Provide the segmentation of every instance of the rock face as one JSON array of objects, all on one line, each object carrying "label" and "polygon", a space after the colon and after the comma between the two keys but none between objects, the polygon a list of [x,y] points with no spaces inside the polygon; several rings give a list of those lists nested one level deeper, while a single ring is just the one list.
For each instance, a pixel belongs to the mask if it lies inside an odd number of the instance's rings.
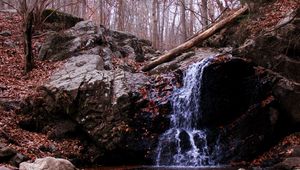
[{"label": "rock face", "polygon": [[262,32],[259,36],[249,38],[250,33],[242,26],[237,23],[228,28],[221,30],[219,34],[216,35],[207,41],[205,45],[218,47],[231,46],[233,47],[233,56],[244,58],[251,60],[255,65],[260,66],[268,70],[266,74],[269,74],[270,80],[272,83],[272,93],[278,101],[282,110],[293,120],[293,124],[299,125],[300,123],[299,100],[300,95],[299,87],[300,79],[299,75],[300,61],[299,55],[300,49],[300,45],[299,41],[300,37],[300,9],[298,8],[286,14],[285,17],[280,20],[274,28],[267,32]]},{"label": "rock face", "polygon": [[273,170],[287,170],[296,169],[300,167],[300,157],[290,157],[292,158],[288,158],[283,161],[284,162],[279,163],[274,166],[268,169]]},{"label": "rock face", "polygon": [[151,42],[144,40],[138,38],[130,34],[122,32],[107,30],[101,26],[97,26],[91,21],[83,21],[78,23],[70,29],[61,33],[54,33],[50,35],[46,42],[42,47],[39,54],[39,58],[42,60],[63,60],[70,57],[82,54],[90,54],[101,55],[105,63],[105,68],[111,69],[111,59],[116,56],[121,57],[128,57],[138,62],[141,62],[145,60],[144,56],[155,52],[151,46]]},{"label": "rock face", "polygon": [[257,101],[255,93],[257,91],[256,87],[258,83],[255,78],[255,71],[252,65],[244,60],[243,59],[235,58],[228,59],[219,57],[220,62],[216,62],[207,66],[203,73],[203,80],[201,88],[201,101],[202,124],[205,126],[220,126],[226,124],[234,119],[239,116],[245,113],[250,105],[255,101]]},{"label": "rock face", "polygon": [[[234,85],[227,81],[231,76],[227,76],[210,80],[207,77],[208,86],[204,93],[208,93],[207,100],[216,104],[217,107],[207,108],[210,105],[205,104],[204,109],[214,115],[212,122],[230,119],[230,116],[222,117],[218,117],[219,113],[226,112],[226,108],[223,110],[217,110],[221,107],[216,103],[228,103],[224,106],[231,106],[240,109],[244,108],[244,111],[233,110],[233,113],[242,113],[234,119],[236,120],[232,120],[220,130],[219,140],[221,145],[220,149],[224,156],[218,160],[221,162],[231,159],[232,161],[251,160],[258,154],[258,151],[262,151],[275,144],[283,136],[300,127],[299,97],[300,97],[299,83],[300,63],[299,53],[300,49],[299,43],[300,35],[300,11],[299,8],[289,12],[272,28],[268,31],[263,31],[258,35],[254,36],[250,36],[251,30],[245,29],[245,25],[249,24],[248,20],[242,17],[240,22],[234,24],[222,30],[204,43],[204,45],[216,47],[223,47],[230,46],[233,48],[232,55],[252,61],[255,67],[255,76],[242,76],[241,84],[237,87],[231,89]],[[236,95],[242,95],[246,92],[230,93],[233,89],[239,91],[239,87],[242,87],[251,90],[254,98],[243,96],[238,97]],[[291,169],[293,162],[297,159],[292,158],[278,165],[279,169]],[[232,98],[229,100],[221,96],[227,92],[230,97],[237,97],[236,99]],[[233,106],[231,102],[235,101],[246,102]],[[243,68],[238,71],[230,75],[243,74]],[[253,105],[249,108],[245,107],[250,100]],[[217,71],[222,68],[214,68],[211,72]],[[272,164],[278,162],[278,160],[274,160]],[[210,96],[215,94],[219,97]],[[222,81],[216,82],[220,79]],[[254,81],[247,81],[257,79]],[[244,21],[245,23],[240,25]]]},{"label": "rock face", "polygon": [[49,38],[46,42],[42,47],[39,54],[39,58],[42,60],[55,60],[53,61],[62,60],[68,58],[76,54],[76,52],[93,48],[97,45],[101,45],[103,41],[103,37],[102,37],[104,29],[98,28],[93,22],[89,21],[84,21],[80,22],[74,27],[68,30],[63,33],[53,33],[55,34],[49,36]]},{"label": "rock face", "polygon": [[9,163],[13,165],[13,166],[17,166],[22,162],[28,160],[28,157],[24,156],[23,154],[19,153],[15,150],[7,146],[1,146],[1,143],[0,145],[0,163]]},{"label": "rock face", "polygon": [[29,163],[25,162],[21,163],[19,169],[22,170],[59,170],[76,170],[76,167],[70,162],[68,160],[55,158],[51,157],[45,157],[47,158],[37,159],[32,163]]},{"label": "rock face", "polygon": [[58,31],[63,29],[67,29],[72,27],[77,23],[81,21],[83,21],[83,19],[66,13],[55,10],[49,9],[47,9],[42,12],[41,20],[44,21],[44,25],[48,28]]},{"label": "rock face", "polygon": [[20,126],[25,129],[32,131],[37,131],[47,133],[50,138],[59,139],[74,135],[83,137],[88,144],[86,151],[90,157],[88,161],[92,162],[97,161],[108,164],[115,164],[130,163],[134,164],[146,162],[149,158],[149,150],[153,150],[154,144],[159,132],[163,130],[158,120],[162,118],[153,116],[152,113],[141,110],[150,102],[142,95],[141,90],[149,86],[149,78],[142,73],[136,73],[135,63],[143,61],[145,53],[154,52],[149,41],[139,39],[132,35],[121,32],[107,30],[102,27],[99,27],[90,21],[81,21],[72,28],[61,33],[56,33],[50,36],[40,51],[40,59],[49,60],[65,60],[64,65],[50,77],[49,82],[38,88],[38,96],[32,100],[31,98],[23,105],[22,112],[26,114],[30,113],[27,118],[20,122]]}]

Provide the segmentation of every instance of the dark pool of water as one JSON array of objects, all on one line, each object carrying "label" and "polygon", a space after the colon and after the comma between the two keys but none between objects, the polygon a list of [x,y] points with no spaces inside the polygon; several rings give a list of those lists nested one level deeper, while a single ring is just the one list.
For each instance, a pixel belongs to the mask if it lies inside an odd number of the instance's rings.
[{"label": "dark pool of water", "polygon": [[226,167],[163,167],[145,166],[119,166],[115,167],[101,167],[89,168],[85,170],[236,170],[240,168]]}]

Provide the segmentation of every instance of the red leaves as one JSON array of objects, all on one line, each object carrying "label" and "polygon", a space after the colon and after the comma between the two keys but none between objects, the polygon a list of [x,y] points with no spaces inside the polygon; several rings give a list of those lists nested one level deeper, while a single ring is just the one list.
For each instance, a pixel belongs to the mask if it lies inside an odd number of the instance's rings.
[{"label": "red leaves", "polygon": [[298,0],[277,0],[277,1],[261,8],[260,10],[261,16],[256,20],[251,23],[248,24],[248,29],[252,32],[253,36],[258,34],[262,31],[269,31],[273,29],[277,25],[280,20],[284,18],[286,14],[294,9],[299,8],[300,6],[300,1]]},{"label": "red leaves", "polygon": [[[54,70],[58,68],[63,63],[59,62],[55,62],[35,61],[35,68],[29,74],[25,75],[23,69],[24,61],[23,47],[22,43],[21,18],[15,14],[4,13],[0,12],[0,31],[7,30],[12,31],[12,36],[4,37],[0,35],[0,99],[4,99],[16,101],[20,101],[29,96],[33,96],[37,87],[41,85],[47,80]],[[20,129],[18,123],[22,118],[21,116],[17,116],[14,112],[3,111],[0,106],[0,113],[1,117],[0,122],[0,129],[8,135],[11,140],[6,140],[2,137],[0,131],[0,143],[5,143],[11,147],[33,159],[36,157],[40,157],[60,155],[62,157],[66,157],[70,155],[79,155],[83,148],[79,140],[63,140],[58,142],[50,140],[43,134],[30,132]],[[34,39],[34,44],[35,56],[37,56],[37,44],[41,44],[43,37],[39,37],[38,39]],[[52,152],[46,151],[42,151],[41,147],[48,147],[54,148]],[[10,41],[14,44],[14,48],[4,44],[5,41]],[[11,142],[16,141],[18,142]]]},{"label": "red leaves", "polygon": [[291,147],[295,146],[300,145],[300,135],[298,134],[293,134],[291,135],[286,137],[276,146],[270,149],[270,150],[259,157],[251,162],[251,165],[254,166],[259,166],[263,163],[269,160],[275,160],[278,158],[282,158],[282,159],[290,154],[292,150],[291,151]]},{"label": "red leaves", "polygon": [[[21,19],[16,14],[0,13],[0,28],[3,30],[8,30],[12,31],[12,36],[4,37],[0,36],[1,42],[10,41],[14,44],[14,47],[7,46],[3,43],[0,44],[0,86],[5,88],[1,92],[0,98],[6,98],[14,100],[20,100],[25,98],[31,94],[35,92],[35,88],[40,85],[44,83],[49,77],[54,70],[62,63],[58,62],[44,62],[36,60],[35,63],[35,67],[33,71],[26,75],[25,76],[23,68],[24,64],[24,58],[22,40],[22,32],[20,24]],[[34,44],[38,44],[42,41],[43,37],[39,37],[39,39],[34,39]],[[37,45],[34,45],[35,55],[36,57],[37,55],[36,49]]]}]

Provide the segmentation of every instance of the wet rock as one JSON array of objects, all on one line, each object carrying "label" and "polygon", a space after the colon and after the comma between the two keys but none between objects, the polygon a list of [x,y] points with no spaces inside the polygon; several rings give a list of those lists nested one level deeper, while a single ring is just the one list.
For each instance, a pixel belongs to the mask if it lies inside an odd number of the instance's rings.
[{"label": "wet rock", "polygon": [[256,99],[254,98],[258,92],[256,89],[257,83],[258,83],[255,78],[255,72],[253,66],[248,62],[242,59],[238,58],[228,58],[224,57],[219,63],[218,61],[211,64],[206,67],[203,72],[202,82],[200,95],[201,101],[201,110],[202,116],[201,120],[203,125],[211,126],[220,125],[225,125],[238,117],[242,114],[246,112],[248,108]]},{"label": "wet rock", "polygon": [[106,47],[102,49],[102,54],[104,62],[104,68],[105,70],[109,70],[113,69],[113,66],[111,61],[113,56],[113,53],[110,48]]},{"label": "wet rock", "polygon": [[189,151],[192,147],[191,142],[190,144],[190,139],[188,138],[190,138],[189,134],[185,131],[184,130],[179,134],[180,144],[181,148],[183,153]]},{"label": "wet rock", "polygon": [[8,30],[5,30],[0,32],[0,36],[5,36],[5,37],[13,35],[12,34],[12,32]]},{"label": "wet rock", "polygon": [[63,159],[55,158],[51,157],[47,157],[45,158],[37,159],[32,163],[25,162],[21,163],[19,169],[22,170],[38,170],[42,169],[53,170],[76,170],[76,168],[70,161]]}]

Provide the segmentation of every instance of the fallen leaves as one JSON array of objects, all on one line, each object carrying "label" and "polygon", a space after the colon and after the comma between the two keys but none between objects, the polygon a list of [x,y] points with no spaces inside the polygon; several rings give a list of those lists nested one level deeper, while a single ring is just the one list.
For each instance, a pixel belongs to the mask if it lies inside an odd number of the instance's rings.
[{"label": "fallen leaves", "polygon": [[[23,68],[24,60],[21,25],[21,18],[15,13],[8,13],[0,12],[0,31],[9,30],[12,32],[12,36],[0,36],[0,100],[13,101],[21,101],[35,93],[37,87],[43,84],[49,77],[63,62],[58,62],[40,61],[35,58],[35,67],[30,73],[24,74]],[[0,104],[0,143],[4,143],[10,147],[14,148],[19,152],[28,156],[32,159],[38,157],[53,156],[57,156],[65,158],[75,155],[79,156],[83,149],[80,141],[76,139],[66,139],[58,141],[49,140],[47,136],[43,134],[26,131],[19,128],[18,123],[22,118],[13,111],[4,111]],[[33,39],[35,57],[37,56],[39,45],[43,42],[44,38],[43,36]],[[4,43],[10,41],[12,46],[8,46]],[[41,148],[52,148],[51,150]]]},{"label": "fallen leaves", "polygon": [[257,20],[253,20],[248,24],[248,28],[251,32],[253,36],[257,36],[259,33],[269,31],[273,29],[278,23],[281,19],[285,18],[287,13],[291,12],[291,11],[300,7],[300,1],[298,0],[278,0],[273,3],[269,3],[268,5],[260,7],[259,11],[261,16],[256,19]]}]

